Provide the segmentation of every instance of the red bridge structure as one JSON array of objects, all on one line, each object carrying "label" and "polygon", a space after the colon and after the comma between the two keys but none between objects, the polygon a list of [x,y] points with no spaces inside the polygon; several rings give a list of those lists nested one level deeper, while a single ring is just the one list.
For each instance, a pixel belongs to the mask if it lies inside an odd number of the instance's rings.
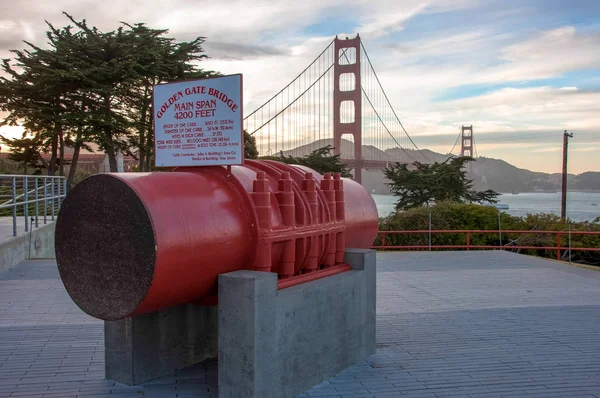
[{"label": "red bridge structure", "polygon": [[327,145],[333,145],[335,154],[340,154],[342,161],[354,171],[354,179],[362,184],[362,169],[379,170],[394,162],[411,163],[416,160],[428,162],[427,157],[420,150],[406,131],[385,92],[358,34],[354,39],[340,39],[336,37],[298,76],[265,103],[244,118],[244,128],[256,138],[260,156],[284,154],[295,156],[302,156]]},{"label": "red bridge structure", "polygon": [[94,175],[75,186],[63,203],[56,226],[56,256],[61,277],[69,294],[82,310],[99,319],[114,320],[134,316],[185,303],[215,304],[217,275],[243,269],[278,273],[281,289],[350,270],[344,259],[345,248],[369,248],[377,234],[378,216],[375,203],[366,190],[356,182],[329,173],[322,176],[309,168],[270,161],[247,160],[243,166],[190,168],[175,169],[168,173],[115,173]]}]

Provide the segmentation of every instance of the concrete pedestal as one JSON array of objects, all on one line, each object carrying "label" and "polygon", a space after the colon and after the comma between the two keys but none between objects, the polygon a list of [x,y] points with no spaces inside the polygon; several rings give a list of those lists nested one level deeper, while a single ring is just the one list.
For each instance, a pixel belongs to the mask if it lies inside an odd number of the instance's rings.
[{"label": "concrete pedestal", "polygon": [[131,318],[105,322],[105,362],[106,378],[115,380],[128,385],[135,385],[170,374],[176,369],[180,369],[197,363],[209,358],[216,358],[218,337],[217,308],[186,304]]},{"label": "concrete pedestal", "polygon": [[344,260],[354,268],[347,272],[277,291],[277,274],[251,271],[237,271],[219,276],[219,307],[204,307],[188,304],[169,308],[141,316],[105,323],[106,378],[130,385],[140,384],[219,355],[219,398],[238,398],[249,397],[272,398],[293,397],[335,375],[344,369],[375,353],[375,326],[376,278],[375,251],[369,250],[348,249]]},{"label": "concrete pedestal", "polygon": [[371,250],[348,249],[345,258],[354,270],[278,291],[276,274],[251,271],[237,271],[219,276],[219,398],[240,398],[247,397],[274,398],[293,397],[331,377],[348,367],[375,353],[375,333],[376,275],[375,252]]}]

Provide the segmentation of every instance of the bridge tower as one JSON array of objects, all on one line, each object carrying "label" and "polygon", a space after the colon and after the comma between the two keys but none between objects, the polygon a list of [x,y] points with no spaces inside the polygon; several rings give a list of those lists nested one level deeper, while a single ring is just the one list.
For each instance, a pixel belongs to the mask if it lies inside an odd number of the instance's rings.
[{"label": "bridge tower", "polygon": [[363,166],[362,151],[362,125],[361,121],[362,107],[361,76],[361,69],[360,56],[361,44],[359,34],[353,39],[340,39],[336,37],[334,44],[335,57],[334,72],[334,91],[333,95],[334,119],[333,127],[334,145],[334,154],[341,154],[341,148],[342,136],[348,134],[354,137],[354,180],[362,184],[362,170]]},{"label": "bridge tower", "polygon": [[462,126],[461,149],[461,156],[473,157],[473,125],[469,126]]},{"label": "bridge tower", "polygon": [[[462,125],[461,144],[461,156],[473,157],[473,126],[466,126]],[[467,162],[467,171],[472,174],[472,162]]]}]

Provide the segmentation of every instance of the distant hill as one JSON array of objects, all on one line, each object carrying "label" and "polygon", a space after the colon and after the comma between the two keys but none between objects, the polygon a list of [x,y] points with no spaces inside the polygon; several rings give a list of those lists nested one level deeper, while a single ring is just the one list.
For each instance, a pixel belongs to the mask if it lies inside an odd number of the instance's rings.
[{"label": "distant hill", "polygon": [[577,176],[575,181],[573,183],[573,188],[579,190],[600,190],[600,172],[586,172]]},{"label": "distant hill", "polygon": [[[490,189],[503,193],[534,192],[556,192],[561,190],[561,174],[552,174],[537,172],[519,168],[499,159],[480,157],[472,164],[469,176],[477,190]],[[400,158],[403,162],[411,163],[416,160],[424,163],[445,161],[450,156],[424,149],[420,152],[416,150],[393,148],[383,151],[373,146],[363,145],[362,153],[365,160],[385,160],[393,162]],[[600,191],[600,172],[586,172],[579,175],[569,175],[569,189],[587,191]],[[370,192],[385,194],[389,192],[382,172],[373,170],[363,170],[363,184]],[[333,145],[333,139],[322,139],[282,153],[293,156],[304,156],[316,149],[329,145]],[[341,150],[342,158],[354,158],[354,144],[347,140],[342,140]]]},{"label": "distant hill", "polygon": [[560,178],[556,183],[550,174],[538,172],[533,172],[529,170],[518,168],[502,160],[497,159],[480,157],[472,165],[472,173],[469,177],[473,180],[475,188],[479,190],[486,189],[492,189],[498,192],[520,192],[543,191],[550,191],[554,192],[562,188]]},{"label": "distant hill", "polygon": [[[363,159],[368,160],[381,160],[393,162],[399,159],[411,162],[417,161],[424,162],[428,162],[427,159],[434,161],[444,161],[448,156],[425,149],[420,152],[416,150],[396,148],[388,149],[384,151],[371,145],[362,145],[362,151]],[[315,150],[329,145],[333,146],[333,139],[323,139],[304,145],[300,146],[292,150],[283,151],[283,154],[298,157],[306,156],[311,152]],[[343,138],[341,148],[342,158],[350,159],[354,158],[354,143]]]}]

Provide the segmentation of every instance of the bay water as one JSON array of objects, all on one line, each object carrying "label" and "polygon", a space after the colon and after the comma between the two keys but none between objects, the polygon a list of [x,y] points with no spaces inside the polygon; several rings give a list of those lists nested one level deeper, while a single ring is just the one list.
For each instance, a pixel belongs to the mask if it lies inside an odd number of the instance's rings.
[{"label": "bay water", "polygon": [[[502,211],[515,216],[526,216],[527,214],[548,213],[560,215],[561,197],[561,193],[536,193],[502,194],[498,197],[498,204],[508,205],[508,209]],[[600,192],[569,192],[567,199],[567,217],[575,221],[592,221],[600,216]],[[394,210],[396,199],[393,195],[388,195],[372,194],[378,209],[379,217],[384,217]]]}]

